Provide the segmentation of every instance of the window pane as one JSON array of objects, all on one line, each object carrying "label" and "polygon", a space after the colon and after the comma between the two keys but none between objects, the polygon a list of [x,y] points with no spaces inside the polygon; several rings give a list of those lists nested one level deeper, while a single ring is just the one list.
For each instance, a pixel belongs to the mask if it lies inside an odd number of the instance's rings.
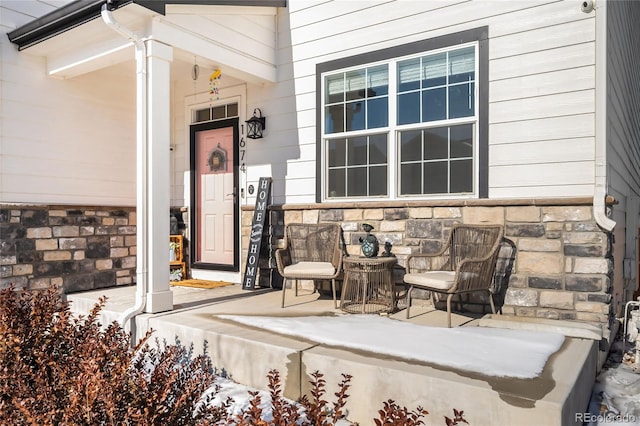
[{"label": "window pane", "polygon": [[346,74],[346,101],[352,100],[363,99],[365,96],[365,87],[366,89],[365,81],[366,73],[365,68],[361,70],[351,71]]},{"label": "window pane", "polygon": [[367,141],[366,137],[355,137],[357,138],[352,138],[347,141],[347,151],[348,165],[352,166],[355,165],[363,165],[367,164]]},{"label": "window pane", "polygon": [[425,129],[425,140],[424,159],[426,160],[441,159],[447,159],[449,154],[448,145],[448,130],[447,126],[442,128]]},{"label": "window pane", "polygon": [[336,140],[330,140],[328,143],[329,148],[328,157],[328,161],[329,167],[346,166],[346,139],[338,139]]},{"label": "window pane", "polygon": [[195,122],[209,121],[210,119],[210,109],[208,108],[206,109],[197,110],[196,113]]},{"label": "window pane", "polygon": [[401,166],[401,189],[400,191],[402,195],[418,194],[422,193],[421,185],[422,179],[421,171],[422,167],[422,163],[417,163],[415,164],[405,164]]},{"label": "window pane", "polygon": [[347,120],[346,125],[346,131],[362,130],[365,129],[364,101],[357,101],[356,102],[352,102],[345,105],[346,109]]},{"label": "window pane", "polygon": [[227,107],[223,106],[212,107],[212,118],[215,119],[221,119],[226,118],[226,108]]},{"label": "window pane", "polygon": [[387,164],[387,134],[382,134],[380,135],[375,135],[369,136],[369,164]]},{"label": "window pane", "polygon": [[457,160],[455,161],[451,161],[451,187],[450,192],[455,193],[472,192],[473,184],[473,167],[472,160]]},{"label": "window pane", "polygon": [[387,195],[387,166],[373,166],[375,167],[370,167],[369,172],[370,176],[369,183],[369,196],[376,196]]},{"label": "window pane", "polygon": [[347,196],[367,196],[367,167],[359,167],[357,168],[351,168],[347,169]]},{"label": "window pane", "polygon": [[447,181],[448,177],[447,168],[447,161],[439,162],[425,163],[424,168],[424,193],[429,194],[447,193]]},{"label": "window pane", "polygon": [[325,104],[335,103],[344,101],[344,74],[341,73],[333,76],[329,76],[325,78]]},{"label": "window pane", "polygon": [[454,126],[450,128],[450,136],[451,158],[472,157],[473,153],[473,136],[472,132],[473,126],[469,124],[470,125]]},{"label": "window pane", "polygon": [[422,121],[424,122],[440,120],[446,119],[446,88],[442,87],[443,88],[432,89],[426,90],[422,92],[422,100],[423,108]]},{"label": "window pane", "polygon": [[422,158],[422,132],[418,130],[419,131],[406,131],[400,133],[400,158],[402,162],[421,160]]},{"label": "window pane", "polygon": [[328,177],[328,197],[342,197],[346,196],[345,185],[345,169],[335,169],[329,170]]},{"label": "window pane", "polygon": [[420,62],[419,58],[403,61],[398,63],[398,92],[404,92],[412,90],[416,90],[420,88]]},{"label": "window pane", "polygon": [[420,97],[419,92],[414,92],[412,93],[404,94],[398,96],[398,112],[397,118],[398,124],[403,124],[416,123],[420,122]]},{"label": "window pane", "polygon": [[344,105],[341,104],[339,105],[330,106],[325,108],[325,133],[331,133],[344,132]]},{"label": "window pane", "polygon": [[366,101],[367,109],[367,128],[370,129],[375,128],[384,127],[388,126],[388,97],[383,97]]},{"label": "window pane", "polygon": [[423,58],[423,88],[427,88],[446,84],[447,64],[446,57],[446,53],[439,53],[441,54],[431,55]]},{"label": "window pane", "polygon": [[474,47],[467,47],[469,48],[460,49],[449,53],[449,84],[461,82],[466,82],[475,80],[475,60]]},{"label": "window pane", "polygon": [[453,86],[449,86],[449,118],[465,117],[474,115],[474,83],[470,83],[466,84],[462,84]]},{"label": "window pane", "polygon": [[388,65],[382,65],[367,69],[367,77],[368,83],[367,85],[369,89],[367,96],[370,97],[388,95]]},{"label": "window pane", "polygon": [[325,133],[363,130],[367,128],[376,128],[388,126],[388,90],[388,65],[383,65],[374,67],[357,70],[325,77]]},{"label": "window pane", "polygon": [[238,116],[238,105],[237,103],[227,104],[227,117],[234,117]]}]

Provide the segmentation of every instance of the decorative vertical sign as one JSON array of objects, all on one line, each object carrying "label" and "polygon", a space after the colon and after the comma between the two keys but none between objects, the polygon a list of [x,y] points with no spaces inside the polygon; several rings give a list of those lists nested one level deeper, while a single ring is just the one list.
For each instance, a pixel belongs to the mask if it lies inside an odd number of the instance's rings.
[{"label": "decorative vertical sign", "polygon": [[269,201],[272,178],[268,177],[260,177],[258,185],[256,202],[249,240],[248,252],[242,288],[248,290],[254,289],[257,277],[259,255],[262,242],[265,220],[267,212],[267,208]]}]

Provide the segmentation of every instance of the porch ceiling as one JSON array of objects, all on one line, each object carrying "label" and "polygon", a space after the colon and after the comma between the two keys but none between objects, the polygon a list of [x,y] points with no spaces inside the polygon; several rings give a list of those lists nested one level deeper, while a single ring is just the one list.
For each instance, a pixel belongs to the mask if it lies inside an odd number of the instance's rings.
[{"label": "porch ceiling", "polygon": [[[167,5],[164,15],[135,3],[130,3],[112,12],[116,20],[142,38],[153,39],[174,47],[173,75],[189,75],[185,70],[192,65],[195,57],[200,65],[221,69],[225,75],[258,84],[276,81],[276,7],[202,5],[194,4]],[[23,48],[26,53],[45,57],[47,61],[47,72],[50,76],[66,79],[129,61],[134,61],[134,50],[133,43],[119,35],[105,24],[101,18],[97,17],[53,36],[36,44]]]}]

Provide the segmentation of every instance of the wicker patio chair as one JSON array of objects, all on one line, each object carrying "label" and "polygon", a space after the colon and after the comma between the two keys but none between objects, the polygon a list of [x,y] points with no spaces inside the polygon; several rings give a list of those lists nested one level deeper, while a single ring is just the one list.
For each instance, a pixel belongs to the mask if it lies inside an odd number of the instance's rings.
[{"label": "wicker patio chair", "polygon": [[491,291],[496,264],[504,229],[499,225],[454,225],[447,243],[438,253],[430,254],[418,254],[410,255],[407,259],[406,268],[407,272],[404,277],[404,282],[410,285],[406,298],[407,310],[406,315],[409,319],[412,289],[417,288],[447,295],[447,325],[451,328],[451,300],[454,295],[460,296],[465,293],[478,292],[488,292],[492,313],[496,313]]},{"label": "wicker patio chair", "polygon": [[278,270],[283,278],[282,293],[282,307],[284,307],[287,280],[293,280],[295,284],[295,291],[296,297],[298,292],[298,280],[314,280],[314,291],[317,290],[315,280],[331,280],[334,304],[337,309],[336,288],[335,282],[342,270],[341,229],[340,224],[326,223],[320,224],[287,224],[285,232],[285,247],[277,250],[275,254]]}]

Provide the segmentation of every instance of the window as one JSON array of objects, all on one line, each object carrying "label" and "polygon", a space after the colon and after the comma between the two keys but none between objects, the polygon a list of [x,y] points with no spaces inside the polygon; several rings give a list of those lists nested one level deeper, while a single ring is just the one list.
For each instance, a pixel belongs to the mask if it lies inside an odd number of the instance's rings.
[{"label": "window", "polygon": [[388,169],[387,162],[387,140],[386,135],[372,135],[368,136],[358,136],[351,138],[328,139],[328,178],[329,198],[360,197],[378,196],[387,195],[387,173]]},{"label": "window", "polygon": [[473,126],[469,124],[464,125],[430,128],[422,130],[414,130],[399,132],[400,158],[400,195],[472,193],[473,189]]},{"label": "window", "polygon": [[328,188],[328,198],[345,198],[379,196],[387,196],[388,166],[388,146],[386,133],[368,134],[356,134],[364,130],[388,127],[388,88],[388,69],[386,65],[333,74],[326,77],[325,114],[325,134],[354,133],[353,137],[327,138]]},{"label": "window", "polygon": [[215,106],[197,110],[194,112],[194,116],[193,123],[203,122],[217,120],[238,116],[238,103],[230,103],[230,104]]},{"label": "window", "polygon": [[481,28],[399,47],[318,65],[319,112],[318,147],[318,200],[391,199],[440,197],[487,197],[486,154],[487,63],[486,28]]}]

